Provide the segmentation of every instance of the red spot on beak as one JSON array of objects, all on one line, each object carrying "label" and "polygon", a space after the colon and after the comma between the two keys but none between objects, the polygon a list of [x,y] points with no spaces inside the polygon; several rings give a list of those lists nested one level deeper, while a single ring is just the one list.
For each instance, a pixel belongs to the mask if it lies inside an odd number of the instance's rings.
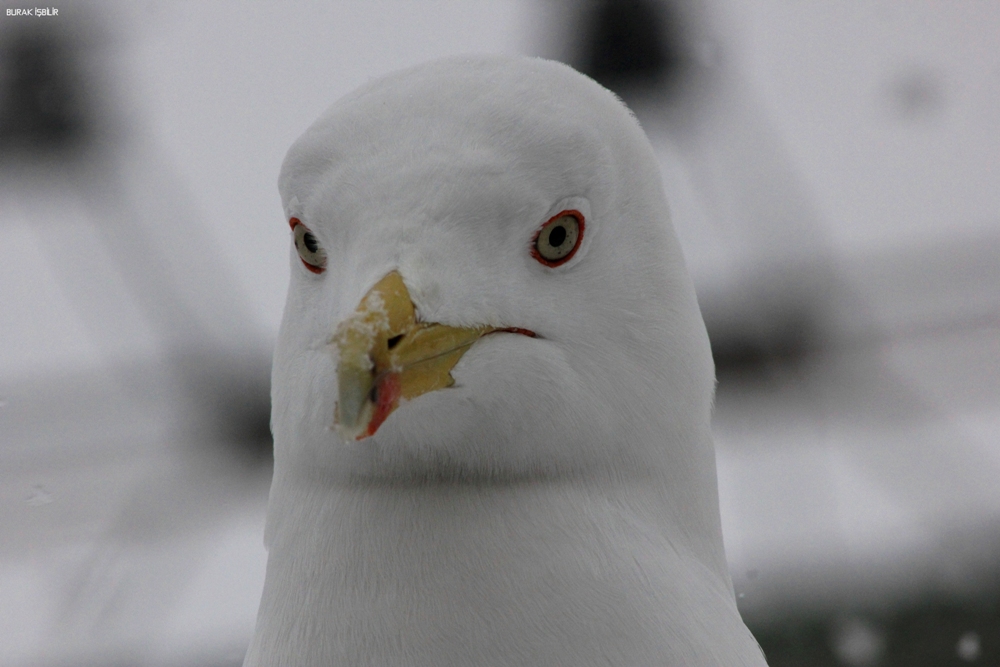
[{"label": "red spot on beak", "polygon": [[[374,435],[391,413],[398,407],[401,394],[401,386],[399,373],[387,372],[377,376],[373,390],[375,406],[372,417],[365,432],[355,439],[360,440]],[[490,334],[504,332],[518,334],[537,339],[537,334],[530,330],[518,327],[508,327],[491,331]]]},{"label": "red spot on beak", "polygon": [[374,412],[365,434],[357,438],[358,440],[373,435],[393,410],[397,407],[401,391],[399,373],[387,373],[376,381],[375,388],[376,395]]}]

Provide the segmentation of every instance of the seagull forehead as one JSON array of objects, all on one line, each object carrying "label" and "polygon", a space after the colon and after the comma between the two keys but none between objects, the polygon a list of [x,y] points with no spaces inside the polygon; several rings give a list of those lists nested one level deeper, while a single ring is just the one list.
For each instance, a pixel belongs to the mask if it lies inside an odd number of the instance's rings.
[{"label": "seagull forehead", "polygon": [[[528,71],[511,67],[508,61],[484,59],[471,66],[455,59],[399,73],[368,85],[334,105],[292,146],[283,168],[280,184],[286,207],[293,196],[306,203],[318,197],[336,198],[342,216],[360,215],[373,206],[372,193],[377,207],[428,206],[428,200],[449,208],[495,205],[515,199],[523,202],[591,191],[604,180],[610,134],[601,128],[626,113],[609,94],[565,66],[543,61],[529,61]],[[434,211],[440,218],[448,211]]]}]

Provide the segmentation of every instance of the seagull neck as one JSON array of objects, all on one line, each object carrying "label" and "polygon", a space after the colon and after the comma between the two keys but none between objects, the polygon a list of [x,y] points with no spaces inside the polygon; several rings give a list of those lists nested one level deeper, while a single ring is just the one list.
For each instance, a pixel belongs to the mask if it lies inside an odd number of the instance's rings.
[{"label": "seagull neck", "polygon": [[[272,491],[268,530],[269,560],[256,633],[247,664],[262,665],[283,651],[318,651],[301,664],[358,664],[365,657],[407,646],[399,655],[384,655],[379,664],[445,664],[433,659],[413,660],[415,654],[438,655],[441,650],[492,652],[498,637],[524,637],[525,647],[549,641],[530,633],[580,634],[581,618],[563,612],[568,609],[587,610],[595,616],[583,626],[601,628],[628,652],[651,636],[664,601],[653,597],[634,598],[631,591],[646,590],[650,576],[665,590],[667,608],[687,606],[687,585],[711,591],[703,605],[675,620],[693,633],[708,618],[728,617],[738,622],[728,576],[706,561],[669,513],[669,495],[657,480],[616,484],[586,484],[570,481],[483,485],[463,484],[322,486],[278,476]],[[584,633],[582,653],[598,655],[609,639]],[[302,645],[295,637],[328,637],[331,642]],[[649,664],[637,657],[629,664]],[[572,664],[589,664],[582,658]]]},{"label": "seagull neck", "polygon": [[[584,481],[580,479],[542,480],[494,484],[363,484],[324,486],[275,478],[268,521],[267,540],[272,557],[284,559],[293,553],[311,562],[311,567],[329,568],[342,574],[370,572],[377,562],[383,575],[405,577],[405,570],[417,563],[443,562],[455,557],[456,562],[490,562],[497,566],[496,554],[505,553],[514,561],[515,544],[542,545],[560,540],[559,535],[575,535],[581,550],[606,548],[607,535],[596,529],[609,527],[669,543],[678,556],[699,561],[728,579],[717,516],[710,526],[691,516],[661,478],[651,475],[641,479]],[[699,544],[694,536],[707,534],[713,537]],[[518,566],[511,560],[506,563],[514,569]]]}]

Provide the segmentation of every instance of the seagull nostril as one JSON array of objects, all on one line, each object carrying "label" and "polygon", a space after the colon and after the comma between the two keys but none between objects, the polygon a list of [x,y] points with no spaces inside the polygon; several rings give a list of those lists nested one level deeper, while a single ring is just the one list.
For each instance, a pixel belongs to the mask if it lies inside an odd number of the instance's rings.
[{"label": "seagull nostril", "polygon": [[402,339],[404,335],[401,334],[388,339],[387,344],[389,350],[392,350]]},{"label": "seagull nostril", "polygon": [[378,400],[378,386],[376,382],[372,387],[369,393],[369,399],[373,404],[377,404]]}]

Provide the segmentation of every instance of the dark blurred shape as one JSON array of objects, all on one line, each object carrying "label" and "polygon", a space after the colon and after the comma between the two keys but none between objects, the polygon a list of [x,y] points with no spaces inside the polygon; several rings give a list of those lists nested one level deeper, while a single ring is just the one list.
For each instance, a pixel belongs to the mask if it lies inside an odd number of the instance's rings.
[{"label": "dark blurred shape", "polygon": [[584,11],[575,61],[571,64],[606,87],[624,96],[636,89],[661,88],[673,84],[680,78],[687,60],[680,37],[680,26],[667,6],[654,0],[599,0]]},{"label": "dark blurred shape", "polygon": [[743,379],[766,379],[768,375],[776,371],[797,368],[819,345],[816,316],[810,308],[786,308],[769,315],[770,325],[766,331],[755,331],[748,328],[718,326],[713,322],[707,323],[717,375],[721,381],[733,376],[739,376]]},{"label": "dark blurred shape", "polygon": [[770,667],[841,667],[845,665],[868,665],[880,667],[942,667],[974,664],[985,665],[1000,665],[1000,596],[995,595],[974,601],[963,601],[929,599],[889,610],[857,611],[846,618],[839,612],[798,614],[794,618],[774,619],[765,625],[748,624],[764,651]]},{"label": "dark blurred shape", "polygon": [[831,291],[835,282],[829,274],[829,268],[821,257],[810,263],[784,258],[782,263],[748,272],[724,291],[703,289],[698,294],[709,336],[719,381],[765,382],[784,372],[797,370],[828,346]]},{"label": "dark blurred shape", "polygon": [[899,117],[905,120],[912,120],[933,115],[940,112],[945,104],[945,99],[942,82],[931,70],[921,67],[912,67],[897,73],[888,83],[886,87],[890,105]]},{"label": "dark blurred shape", "polygon": [[182,351],[170,362],[177,369],[195,426],[209,440],[230,448],[240,457],[252,461],[268,462],[272,455],[272,441],[270,429],[270,358],[256,350],[230,353],[217,350],[205,350],[202,354]]},{"label": "dark blurred shape", "polygon": [[0,36],[0,139],[0,151],[9,158],[13,152],[66,152],[77,148],[86,142],[91,129],[88,125],[88,117],[79,93],[84,84],[74,56],[74,45],[64,36],[51,29],[23,22],[23,28],[5,30]]}]

